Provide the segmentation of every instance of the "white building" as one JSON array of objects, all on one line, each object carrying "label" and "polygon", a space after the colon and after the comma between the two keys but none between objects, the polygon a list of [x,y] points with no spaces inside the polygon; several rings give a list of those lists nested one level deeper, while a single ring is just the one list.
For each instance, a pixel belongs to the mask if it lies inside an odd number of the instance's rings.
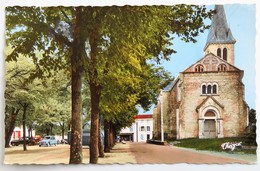
[{"label": "white building", "polygon": [[120,138],[128,141],[139,142],[145,142],[150,139],[152,139],[153,129],[153,119],[152,114],[140,114],[133,117],[135,118],[135,122],[133,123],[131,127],[129,127],[125,128],[120,131]]},{"label": "white building", "polygon": [[[15,127],[12,134],[11,138],[11,142],[13,140],[17,140],[23,137],[23,130],[22,126],[18,127]],[[33,134],[31,136],[35,136],[35,130],[32,130],[31,134]],[[29,136],[28,133],[28,129],[26,126],[26,136]]]}]

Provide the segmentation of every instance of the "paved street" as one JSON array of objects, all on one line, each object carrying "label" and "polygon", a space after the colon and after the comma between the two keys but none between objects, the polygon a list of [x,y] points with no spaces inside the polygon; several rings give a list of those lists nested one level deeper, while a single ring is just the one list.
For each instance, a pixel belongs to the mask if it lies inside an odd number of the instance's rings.
[{"label": "paved street", "polygon": [[[101,164],[124,164],[128,163],[135,164],[169,164],[182,163],[205,164],[216,164],[239,163],[254,163],[254,161],[248,162],[243,158],[237,159],[224,156],[220,156],[213,153],[206,154],[201,152],[197,152],[193,150],[179,148],[170,146],[166,146],[156,145],[144,143],[136,143],[128,142],[125,144],[117,143],[111,151],[111,153],[105,153],[105,158],[99,158],[98,163]],[[7,164],[68,164],[69,160],[69,145],[58,145],[56,146],[46,147],[32,146],[28,146],[28,151],[23,151],[22,146],[19,146],[5,149],[5,156],[4,163]],[[83,150],[83,163],[87,164],[89,161],[89,150],[87,146]],[[237,154],[228,154],[231,156],[235,156]],[[252,155],[253,156],[256,160],[256,156]]]},{"label": "paved street", "polygon": [[137,163],[140,164],[150,163],[163,164],[187,163],[192,164],[217,164],[238,163],[247,163],[249,162],[241,159],[233,159],[229,157],[213,155],[214,153],[211,154],[207,154],[186,149],[178,148],[179,147],[165,146],[158,145],[143,143],[131,143],[130,146],[130,150],[133,154],[135,157]]}]

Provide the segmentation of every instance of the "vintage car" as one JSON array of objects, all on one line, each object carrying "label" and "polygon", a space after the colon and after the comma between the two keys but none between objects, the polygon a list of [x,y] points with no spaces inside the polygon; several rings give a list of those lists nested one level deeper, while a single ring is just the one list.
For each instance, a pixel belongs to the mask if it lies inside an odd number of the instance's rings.
[{"label": "vintage car", "polygon": [[45,136],[39,143],[39,147],[41,147],[43,145],[48,146],[46,147],[53,145],[57,146],[55,145],[57,145],[57,141],[55,137],[53,136]]},{"label": "vintage car", "polygon": [[[24,143],[23,138],[23,137],[17,140],[13,140],[10,142],[12,146],[17,146]],[[33,137],[26,137],[26,145],[35,145],[36,143]]]}]

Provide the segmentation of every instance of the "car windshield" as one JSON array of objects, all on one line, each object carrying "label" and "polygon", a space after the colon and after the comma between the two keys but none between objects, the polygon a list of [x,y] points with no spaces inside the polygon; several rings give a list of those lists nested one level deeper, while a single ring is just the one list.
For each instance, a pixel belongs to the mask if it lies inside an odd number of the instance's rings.
[{"label": "car windshield", "polygon": [[44,137],[44,139],[50,139],[50,137]]}]

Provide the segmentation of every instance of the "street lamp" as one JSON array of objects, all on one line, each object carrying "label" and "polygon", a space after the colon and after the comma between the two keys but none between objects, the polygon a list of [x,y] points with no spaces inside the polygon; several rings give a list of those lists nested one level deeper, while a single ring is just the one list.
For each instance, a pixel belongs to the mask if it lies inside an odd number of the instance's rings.
[{"label": "street lamp", "polygon": [[164,137],[163,122],[163,96],[162,91],[161,89],[160,94],[158,100],[160,102],[161,108],[161,118],[160,116],[161,124],[161,141],[164,142]]}]

